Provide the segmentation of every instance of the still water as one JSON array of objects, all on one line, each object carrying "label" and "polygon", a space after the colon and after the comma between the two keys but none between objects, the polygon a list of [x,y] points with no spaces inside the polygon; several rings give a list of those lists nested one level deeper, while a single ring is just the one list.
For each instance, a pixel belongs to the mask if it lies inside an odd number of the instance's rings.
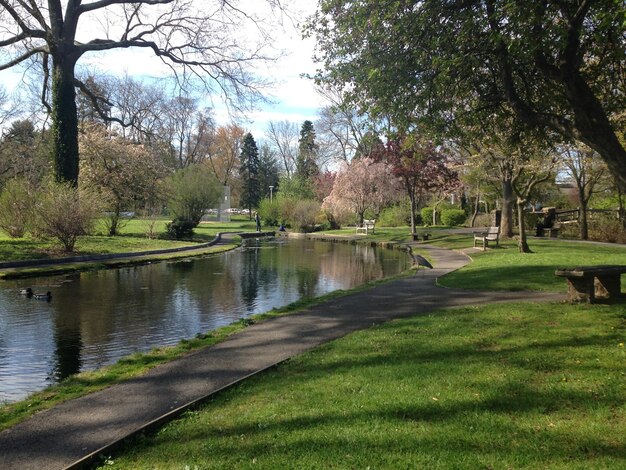
[{"label": "still water", "polygon": [[[121,357],[158,346],[175,344],[179,341],[231,323],[241,318],[288,304],[302,298],[313,297],[339,289],[351,288],[372,280],[397,274],[408,267],[408,257],[402,251],[335,243],[277,239],[260,243],[255,241],[241,249],[211,257],[174,262],[164,262],[121,269],[95,271],[62,276],[0,282],[0,403],[16,401],[80,371],[91,370],[116,362]],[[20,296],[19,289],[31,286],[35,292],[52,291],[52,300],[48,301]]]}]

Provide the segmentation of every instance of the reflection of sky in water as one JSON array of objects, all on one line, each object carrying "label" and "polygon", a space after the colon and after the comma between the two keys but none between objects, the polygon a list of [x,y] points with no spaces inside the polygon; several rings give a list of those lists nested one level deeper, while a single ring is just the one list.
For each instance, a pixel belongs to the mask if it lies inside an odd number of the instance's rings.
[{"label": "reflection of sky in water", "polygon": [[[114,362],[125,355],[163,345],[169,345],[230,323],[240,318],[289,304],[301,298],[316,296],[339,289],[347,289],[371,280],[395,274],[407,268],[407,258],[404,252],[333,243],[279,240],[207,258],[177,262],[165,262],[121,269],[96,271],[57,277],[1,282],[0,287],[0,402],[17,400],[79,370],[91,370]],[[52,302],[29,299],[18,294],[20,287],[31,286],[35,292],[52,291]]]}]

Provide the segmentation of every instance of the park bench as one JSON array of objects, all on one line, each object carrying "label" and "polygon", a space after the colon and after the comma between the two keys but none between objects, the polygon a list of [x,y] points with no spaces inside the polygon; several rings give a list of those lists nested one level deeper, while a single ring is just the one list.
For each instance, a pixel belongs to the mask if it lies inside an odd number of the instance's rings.
[{"label": "park bench", "polygon": [[375,234],[375,219],[364,219],[362,224],[356,227],[356,233],[363,232],[366,234],[370,231]]},{"label": "park bench", "polygon": [[420,236],[424,241],[430,240],[429,239],[431,235],[430,233],[412,233],[412,240],[414,241],[418,241],[420,240]]},{"label": "park bench", "polygon": [[485,250],[489,242],[495,242],[497,247],[499,244],[499,227],[494,226],[488,228],[487,232],[474,232],[474,246],[475,248],[480,241],[482,245],[483,250]]},{"label": "park bench", "polygon": [[543,231],[544,235],[550,238],[557,238],[558,236],[559,231],[561,230],[562,226],[560,223],[554,223],[551,227],[547,227],[543,228]]},{"label": "park bench", "polygon": [[582,302],[595,303],[597,299],[610,300],[618,298],[621,294],[621,275],[626,272],[626,265],[600,265],[596,266],[592,266],[569,268],[563,268],[555,270],[555,275],[561,277],[566,277],[568,285],[568,300],[575,302]]}]

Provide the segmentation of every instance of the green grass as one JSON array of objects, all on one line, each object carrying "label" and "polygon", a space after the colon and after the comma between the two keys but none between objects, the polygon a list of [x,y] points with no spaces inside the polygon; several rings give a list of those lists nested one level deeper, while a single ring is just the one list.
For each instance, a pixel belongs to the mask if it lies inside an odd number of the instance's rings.
[{"label": "green grass", "polygon": [[165,219],[158,220],[155,227],[158,237],[154,239],[147,239],[145,221],[140,219],[130,220],[121,230],[119,235],[113,237],[105,235],[103,225],[98,225],[93,235],[79,237],[73,253],[67,253],[53,240],[34,240],[30,238],[13,239],[0,232],[0,260],[9,261],[40,259],[46,259],[77,255],[119,253],[173,248],[211,241],[219,232],[234,231],[255,231],[255,223],[241,217],[229,223],[223,223],[213,222],[200,224],[194,231],[193,241],[180,241],[167,239],[165,235],[165,227],[169,220]]},{"label": "green grass", "polygon": [[563,469],[620,468],[626,467],[626,378],[624,374],[626,327],[624,306],[579,306],[528,304],[510,304],[451,310],[394,322],[354,334],[311,351],[217,396],[208,404],[167,425],[154,436],[145,436],[129,443],[123,455],[110,457],[106,465],[123,469],[211,468],[559,468]]},{"label": "green grass", "polygon": [[566,282],[564,278],[557,277],[553,274],[557,268],[602,264],[626,264],[626,247],[622,245],[603,245],[561,241],[532,239],[530,243],[533,253],[519,253],[515,241],[504,241],[502,247],[472,254],[473,262],[462,269],[443,277],[439,283],[445,286],[471,289],[494,290],[529,290],[558,292],[566,290]]}]

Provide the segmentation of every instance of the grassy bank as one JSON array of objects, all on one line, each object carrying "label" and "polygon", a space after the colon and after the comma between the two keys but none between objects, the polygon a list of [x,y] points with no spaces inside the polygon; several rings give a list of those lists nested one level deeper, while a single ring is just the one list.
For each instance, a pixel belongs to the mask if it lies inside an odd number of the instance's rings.
[{"label": "grassy bank", "polygon": [[177,241],[166,238],[166,224],[170,221],[162,218],[156,222],[155,232],[159,235],[155,238],[149,239],[146,235],[146,221],[139,219],[130,220],[120,231],[120,235],[112,237],[104,235],[102,227],[95,231],[93,235],[79,237],[74,252],[69,254],[61,250],[53,240],[36,240],[29,238],[13,239],[0,232],[0,260],[5,261],[13,261],[37,259],[51,259],[76,255],[83,255],[121,253],[182,247],[210,241],[220,232],[235,231],[255,230],[255,224],[242,217],[229,223],[221,223],[217,222],[203,223],[194,229],[194,236],[192,240]]},{"label": "grassy bank", "polygon": [[[533,253],[519,253],[515,241],[505,241],[500,248],[472,253],[473,262],[460,271],[445,276],[440,282],[443,286],[472,289],[509,290],[564,291],[565,280],[554,275],[556,269],[562,267],[573,267],[583,265],[626,264],[626,246],[622,245],[595,244],[561,241],[535,239],[530,242]],[[442,239],[443,245],[446,239]]]},{"label": "grassy bank", "polygon": [[114,456],[106,463],[114,468],[358,468],[625,468],[626,459],[626,379],[624,375],[626,323],[623,306],[552,306],[529,304],[515,304],[451,310],[387,324],[346,337],[301,356],[216,397],[211,403],[168,425],[156,435],[130,442],[123,456]]}]

